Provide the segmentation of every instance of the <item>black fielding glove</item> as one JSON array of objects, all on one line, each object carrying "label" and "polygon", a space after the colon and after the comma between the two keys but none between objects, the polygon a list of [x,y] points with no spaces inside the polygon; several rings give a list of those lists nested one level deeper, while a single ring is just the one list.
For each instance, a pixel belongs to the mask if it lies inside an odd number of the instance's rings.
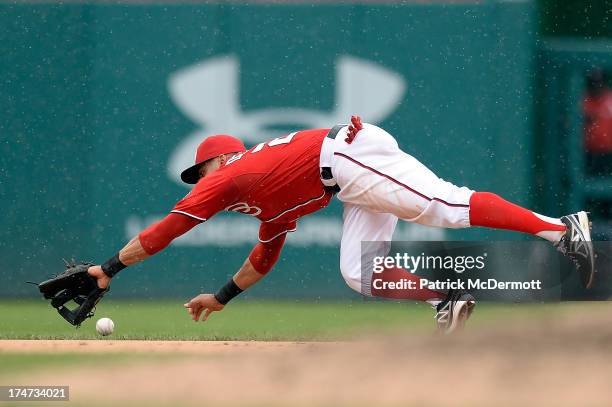
[{"label": "black fielding glove", "polygon": [[[63,318],[71,324],[78,327],[84,320],[93,316],[96,305],[109,290],[108,288],[104,289],[99,288],[97,284],[97,279],[88,274],[87,270],[95,264],[89,263],[82,263],[76,264],[66,264],[66,270],[55,277],[37,284],[40,291],[43,295],[45,299],[51,300],[51,304],[59,313]],[[63,305],[72,300],[78,305],[75,309],[70,309]]]}]

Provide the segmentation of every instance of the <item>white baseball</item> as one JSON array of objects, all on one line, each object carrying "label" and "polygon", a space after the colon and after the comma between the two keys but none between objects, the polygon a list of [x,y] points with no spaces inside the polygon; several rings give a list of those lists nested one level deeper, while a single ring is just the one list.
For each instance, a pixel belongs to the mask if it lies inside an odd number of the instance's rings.
[{"label": "white baseball", "polygon": [[109,318],[102,318],[97,321],[96,326],[96,330],[100,335],[105,336],[109,335],[113,332],[114,328],[114,322]]}]

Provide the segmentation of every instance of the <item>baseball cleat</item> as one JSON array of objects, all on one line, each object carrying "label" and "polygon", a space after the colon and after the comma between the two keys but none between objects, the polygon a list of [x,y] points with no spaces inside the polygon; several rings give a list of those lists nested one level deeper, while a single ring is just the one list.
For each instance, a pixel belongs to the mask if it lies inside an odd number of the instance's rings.
[{"label": "baseball cleat", "polygon": [[582,283],[585,288],[591,288],[593,284],[595,272],[594,253],[590,230],[591,226],[586,212],[582,211],[575,214],[564,216],[560,219],[566,226],[566,232],[556,245],[557,249],[563,254],[569,257],[575,264]]},{"label": "baseball cleat", "polygon": [[450,290],[446,299],[437,305],[436,310],[437,312],[435,316],[439,332],[446,334],[450,334],[458,330],[463,329],[465,323],[470,317],[475,307],[476,303],[475,298],[470,294],[464,291]]}]

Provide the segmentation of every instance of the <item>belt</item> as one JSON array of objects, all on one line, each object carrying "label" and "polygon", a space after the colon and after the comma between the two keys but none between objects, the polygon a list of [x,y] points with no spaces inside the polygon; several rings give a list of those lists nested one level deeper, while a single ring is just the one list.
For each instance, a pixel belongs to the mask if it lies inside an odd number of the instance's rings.
[{"label": "belt", "polygon": [[[333,194],[340,192],[340,188],[337,183],[334,177],[332,172],[331,167],[325,166],[327,167],[321,167],[320,177],[326,191]],[[334,140],[341,129],[347,125],[345,124],[338,124],[330,129],[326,137]]]}]

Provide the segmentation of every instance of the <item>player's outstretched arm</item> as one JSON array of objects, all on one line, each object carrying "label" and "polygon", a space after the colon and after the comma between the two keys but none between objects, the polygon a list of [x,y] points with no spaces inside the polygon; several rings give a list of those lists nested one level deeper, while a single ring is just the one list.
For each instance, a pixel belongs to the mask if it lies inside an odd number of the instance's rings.
[{"label": "player's outstretched arm", "polygon": [[222,287],[218,290],[216,294],[200,294],[192,299],[184,305],[194,321],[201,320],[205,322],[212,312],[221,311],[229,301],[262,279],[272,268],[278,259],[285,240],[285,234],[269,242],[259,243],[255,246],[250,255],[245,261],[239,271]]},{"label": "player's outstretched arm", "polygon": [[[126,266],[129,266],[144,260],[151,255],[145,251],[140,242],[139,236],[137,236],[132,239],[126,245],[118,254],[118,258],[121,263]],[[106,288],[110,284],[111,278],[103,270],[101,265],[97,265],[89,268],[88,273],[96,278],[99,288]]]},{"label": "player's outstretched arm", "polygon": [[211,313],[217,311],[221,311],[227,303],[232,298],[253,285],[263,278],[264,274],[259,273],[253,266],[248,257],[238,272],[234,275],[230,281],[215,294],[200,294],[192,299],[184,305],[194,321],[198,321],[202,317],[201,321],[206,321]]},{"label": "player's outstretched arm", "polygon": [[114,256],[102,265],[93,266],[88,269],[88,273],[97,279],[98,286],[101,288],[107,288],[113,276],[124,268],[133,264],[140,262],[162,250],[169,245],[171,241],[185,233],[201,222],[182,214],[171,213],[160,221],[152,225],[133,238]]}]

